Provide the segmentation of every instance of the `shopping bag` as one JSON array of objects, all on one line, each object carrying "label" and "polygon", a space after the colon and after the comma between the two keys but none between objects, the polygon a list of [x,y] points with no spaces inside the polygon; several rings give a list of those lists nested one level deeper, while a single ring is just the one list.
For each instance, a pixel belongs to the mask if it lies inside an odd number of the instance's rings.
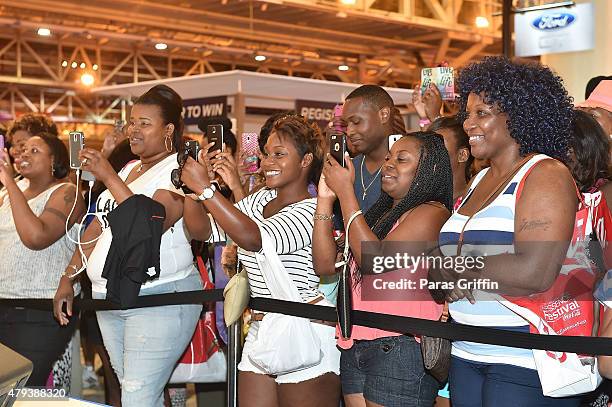
[{"label": "shopping bag", "polygon": [[[208,383],[225,382],[227,373],[227,359],[219,344],[216,326],[215,311],[205,311],[199,319],[192,339],[179,361],[170,379],[170,383]],[[211,281],[206,268],[202,259],[198,256],[198,266],[203,283],[204,289],[213,289],[214,285]],[[210,306],[209,309],[215,309]]]}]

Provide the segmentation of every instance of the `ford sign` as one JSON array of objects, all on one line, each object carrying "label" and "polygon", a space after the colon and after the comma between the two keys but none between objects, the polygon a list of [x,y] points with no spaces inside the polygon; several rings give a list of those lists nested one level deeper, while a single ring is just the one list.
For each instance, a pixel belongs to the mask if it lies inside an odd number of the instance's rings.
[{"label": "ford sign", "polygon": [[576,17],[572,14],[568,13],[555,13],[551,14],[546,14],[542,15],[537,18],[532,22],[532,26],[539,30],[551,30],[564,28],[568,26],[574,22]]}]

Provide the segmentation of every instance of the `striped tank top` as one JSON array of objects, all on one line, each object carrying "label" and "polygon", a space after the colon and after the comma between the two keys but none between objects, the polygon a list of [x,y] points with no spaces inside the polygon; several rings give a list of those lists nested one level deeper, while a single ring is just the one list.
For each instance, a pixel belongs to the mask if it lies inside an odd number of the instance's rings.
[{"label": "striped tank top", "polygon": [[[478,173],[459,206],[441,229],[439,242],[443,256],[455,256],[460,235],[463,229],[463,243],[461,247],[461,256],[488,256],[509,253],[514,253],[514,235],[516,196],[519,185],[529,170],[538,162],[549,157],[541,154],[531,158],[513,177],[494,200],[473,215],[471,219],[467,216],[459,213],[461,207],[470,199],[471,195],[490,168],[487,168]],[[471,304],[465,299],[450,304],[449,308],[451,316],[456,323],[495,328],[529,333],[529,326],[525,320],[498,302],[501,297],[494,294],[474,290],[476,304]],[[531,350],[463,341],[454,341],[452,349],[452,355],[466,360],[484,363],[500,363],[535,369],[535,366]]]}]

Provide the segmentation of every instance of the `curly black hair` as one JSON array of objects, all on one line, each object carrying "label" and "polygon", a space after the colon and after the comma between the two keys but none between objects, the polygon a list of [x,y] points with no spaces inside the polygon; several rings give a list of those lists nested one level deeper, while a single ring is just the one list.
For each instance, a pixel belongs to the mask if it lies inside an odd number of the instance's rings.
[{"label": "curly black hair", "polygon": [[484,94],[485,103],[496,106],[509,116],[507,124],[510,135],[520,145],[520,155],[524,156],[530,153],[542,153],[565,162],[568,158],[568,149],[571,136],[571,129],[573,102],[563,85],[563,80],[547,67],[537,63],[522,61],[514,61],[502,56],[491,56],[465,67],[459,75],[457,82],[460,99],[460,107],[459,118],[462,123],[467,118],[466,109],[468,95],[472,93],[479,95]]},{"label": "curly black hair", "polygon": [[9,138],[14,135],[17,131],[22,130],[26,131],[32,136],[36,136],[42,133],[55,137],[58,137],[58,130],[56,125],[49,117],[39,113],[27,113],[14,121],[7,131]]}]

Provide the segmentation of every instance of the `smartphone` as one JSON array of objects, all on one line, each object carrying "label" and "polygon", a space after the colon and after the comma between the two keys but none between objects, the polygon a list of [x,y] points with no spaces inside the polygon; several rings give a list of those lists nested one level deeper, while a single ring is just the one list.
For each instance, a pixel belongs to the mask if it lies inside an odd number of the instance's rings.
[{"label": "smartphone", "polygon": [[2,153],[5,147],[4,136],[2,135],[0,135],[0,151],[2,151]]},{"label": "smartphone", "polygon": [[214,125],[208,125],[206,135],[209,143],[214,143],[210,150],[210,152],[219,150],[223,151],[224,140],[223,135],[223,126],[220,124],[216,124]]},{"label": "smartphone", "polygon": [[184,148],[185,154],[191,157],[196,161],[198,161],[198,155],[200,150],[200,146],[198,141],[194,140],[189,140],[184,142]]},{"label": "smartphone", "polygon": [[454,69],[451,67],[436,67],[434,68],[423,68],[421,72],[421,94],[423,95],[427,89],[432,83],[436,85],[441,95],[443,100],[455,100],[454,79]]},{"label": "smartphone", "polygon": [[392,134],[394,135],[390,135],[388,139],[388,147],[390,151],[391,149],[391,148],[395,142],[399,140],[402,136],[401,134]]},{"label": "smartphone", "polygon": [[340,104],[335,106],[334,111],[333,122],[333,126],[336,131],[344,133],[346,132],[346,127],[343,121],[342,120],[343,106],[344,105]]},{"label": "smartphone", "polygon": [[79,156],[80,151],[84,148],[84,133],[82,132],[74,131],[69,133],[69,158],[70,168],[75,169],[81,169],[81,162]]},{"label": "smartphone", "polygon": [[330,153],[335,160],[341,165],[345,168],[345,154],[347,150],[346,141],[346,135],[342,134],[335,133],[330,135]]},{"label": "smartphone", "polygon": [[246,167],[246,171],[249,173],[255,173],[258,169],[259,166],[258,161],[259,146],[258,143],[258,133],[242,133],[241,138],[241,148],[244,153],[244,159],[243,163]]},{"label": "smartphone", "polygon": [[[82,132],[75,131],[69,133],[69,160],[70,168],[77,170],[81,169],[81,162],[79,156],[80,151],[84,148],[84,133]],[[81,178],[84,181],[95,181],[95,178],[93,174],[87,171],[82,171]]]}]

